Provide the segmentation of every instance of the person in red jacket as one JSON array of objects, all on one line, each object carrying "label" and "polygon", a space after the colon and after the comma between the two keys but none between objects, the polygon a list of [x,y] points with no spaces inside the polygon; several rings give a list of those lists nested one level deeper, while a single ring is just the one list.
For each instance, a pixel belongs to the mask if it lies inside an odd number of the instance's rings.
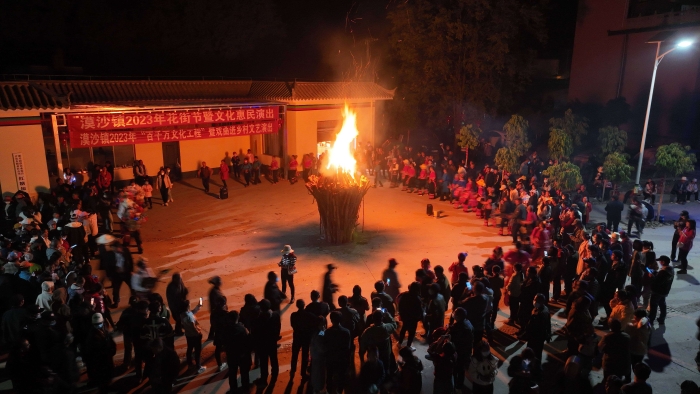
[{"label": "person in red jacket", "polygon": [[465,265],[465,261],[468,254],[467,252],[462,252],[458,254],[458,261],[452,263],[448,269],[452,273],[451,282],[452,285],[458,283],[459,279],[459,274],[463,272],[468,275],[468,269]]},{"label": "person in red jacket", "polygon": [[689,252],[693,246],[693,241],[695,237],[696,233],[696,220],[687,220],[685,223],[685,228],[681,232],[678,243],[680,265],[680,269],[676,274],[683,275],[687,274],[687,268],[688,262],[687,257]]},{"label": "person in red jacket", "polygon": [[227,184],[226,182],[229,178],[230,169],[229,168],[225,161],[226,160],[221,160],[220,169],[220,175],[222,183],[225,188],[227,188]]}]

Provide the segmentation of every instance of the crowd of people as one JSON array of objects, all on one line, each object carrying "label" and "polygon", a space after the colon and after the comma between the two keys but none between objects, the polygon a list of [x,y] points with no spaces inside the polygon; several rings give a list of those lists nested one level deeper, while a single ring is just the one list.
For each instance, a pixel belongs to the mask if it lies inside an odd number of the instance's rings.
[{"label": "crowd of people", "polygon": [[[644,363],[654,325],[664,325],[667,314],[666,300],[676,275],[685,274],[695,235],[695,223],[684,210],[676,222],[671,256],[657,255],[651,242],[643,240],[644,203],[635,197],[630,198],[628,232],[618,228],[625,207],[614,192],[600,194],[607,199],[608,223],[590,223],[591,202],[584,186],[569,194],[551,187],[541,171],[547,166],[534,153],[522,164],[520,174],[456,164],[448,147],[443,147],[439,166],[431,155],[393,148],[389,154],[369,146],[358,160],[378,186],[386,176],[392,187],[438,199],[483,218],[485,226],[497,226],[501,235],[512,237],[513,248],[496,247],[485,262],[467,267],[468,253],[458,253],[456,262],[433,266],[429,259],[422,259],[411,278],[402,278],[397,271],[398,261],[391,259],[367,298],[359,284],[342,296],[332,278],[336,265],[328,264],[321,291],[312,291],[307,302],[294,291],[298,259],[290,244],[283,247],[278,272],[270,271],[261,295],[246,294],[242,301],[229,304],[221,277],[213,276],[207,302],[211,317],[207,340],[212,340],[218,373],[227,373],[231,392],[250,390],[250,370],[259,369],[258,387],[271,386],[278,376],[283,303],[293,304],[297,309],[288,316],[292,330],[291,379],[298,373],[314,392],[421,393],[424,361],[414,355],[419,324],[424,330],[419,337],[428,347],[427,359],[434,367],[433,393],[491,393],[506,351],[495,340],[497,316],[508,317],[504,324],[514,327],[514,338],[525,343],[522,351],[508,361],[509,393],[534,393],[545,380],[541,366],[546,344],[565,338],[565,351],[557,352],[551,343],[546,352],[564,361],[550,392],[585,392],[589,373],[601,358],[605,393],[651,393],[649,366]],[[133,369],[135,386],[147,380],[154,392],[171,392],[180,375],[205,373],[201,357],[205,331],[196,317],[205,304],[188,299],[189,291],[179,273],[173,273],[163,295],[152,291],[167,269],[155,274],[144,257],[132,255],[131,240],[135,241],[138,254],[144,253],[139,230],[152,203],[152,182],[141,162],[135,166],[135,179],[123,189],[116,189],[106,167],[96,169],[90,180],[79,186],[70,170],[56,181],[56,187],[33,203],[27,194],[19,191],[5,204],[0,250],[3,309],[1,347],[9,352],[7,367],[14,389],[21,393],[76,392],[83,367],[89,383],[102,392],[108,392],[113,378]],[[162,168],[154,181],[165,205],[173,200],[169,168]],[[259,182],[259,170],[245,159],[231,171],[248,182]],[[323,160],[307,154],[302,160],[300,176],[306,181]],[[175,348],[175,340],[182,335],[186,339],[185,371]],[[553,329],[550,310],[563,309],[564,328]],[[207,192],[212,171],[203,162],[198,174]],[[123,337],[123,363],[117,368],[115,336]],[[130,290],[127,306],[120,307],[122,284]],[[223,182],[229,178],[228,165],[223,161],[219,172]],[[121,221],[119,237],[114,232],[113,211]],[[103,280],[93,273],[93,263],[106,274]],[[698,388],[690,381],[683,383],[689,391]],[[630,228],[638,223],[636,240]],[[296,172],[291,170],[290,182],[296,182]],[[673,272],[678,257],[680,271]],[[269,174],[277,182],[278,173]]]}]

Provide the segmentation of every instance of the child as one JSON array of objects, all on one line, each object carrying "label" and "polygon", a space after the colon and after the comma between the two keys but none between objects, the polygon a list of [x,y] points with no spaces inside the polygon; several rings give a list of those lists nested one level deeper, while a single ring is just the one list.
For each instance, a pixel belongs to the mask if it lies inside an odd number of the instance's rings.
[{"label": "child", "polygon": [[201,309],[201,303],[196,306],[194,310],[190,310],[190,301],[186,300],[184,303],[185,311],[180,314],[181,323],[185,333],[187,344],[186,357],[188,366],[191,365],[192,359],[192,353],[194,350],[194,359],[198,374],[203,373],[206,369],[206,367],[202,366],[200,357],[202,345],[202,335],[199,323],[195,315]]},{"label": "child", "polygon": [[152,209],[153,205],[152,204],[152,199],[153,187],[150,183],[148,179],[145,179],[142,189],[144,193],[145,205],[149,207],[149,209]]}]

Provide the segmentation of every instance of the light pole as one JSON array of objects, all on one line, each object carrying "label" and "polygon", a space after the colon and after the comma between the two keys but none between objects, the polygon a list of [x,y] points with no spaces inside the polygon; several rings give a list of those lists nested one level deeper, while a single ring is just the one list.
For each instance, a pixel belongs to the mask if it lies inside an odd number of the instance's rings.
[{"label": "light pole", "polygon": [[667,54],[679,48],[687,48],[693,44],[693,40],[682,40],[675,46],[669,50],[659,55],[661,45],[662,41],[657,41],[657,47],[654,67],[652,77],[650,90],[643,131],[641,142],[639,157],[636,174],[635,183],[636,188],[640,188],[640,182],[641,170],[643,161],[645,145],[652,101],[657,70],[660,63]]}]

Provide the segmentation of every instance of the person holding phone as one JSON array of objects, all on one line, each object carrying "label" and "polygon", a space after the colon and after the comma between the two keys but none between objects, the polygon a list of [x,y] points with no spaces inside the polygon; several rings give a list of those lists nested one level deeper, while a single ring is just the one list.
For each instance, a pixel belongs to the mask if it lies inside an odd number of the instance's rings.
[{"label": "person holding phone", "polygon": [[206,369],[201,363],[202,333],[199,323],[195,315],[201,309],[202,303],[202,298],[200,298],[197,306],[192,310],[190,310],[190,301],[185,299],[184,304],[185,311],[181,312],[179,317],[186,336],[187,346],[186,355],[187,365],[191,367],[193,353],[194,351],[194,359],[197,372],[199,374],[203,373]]}]

